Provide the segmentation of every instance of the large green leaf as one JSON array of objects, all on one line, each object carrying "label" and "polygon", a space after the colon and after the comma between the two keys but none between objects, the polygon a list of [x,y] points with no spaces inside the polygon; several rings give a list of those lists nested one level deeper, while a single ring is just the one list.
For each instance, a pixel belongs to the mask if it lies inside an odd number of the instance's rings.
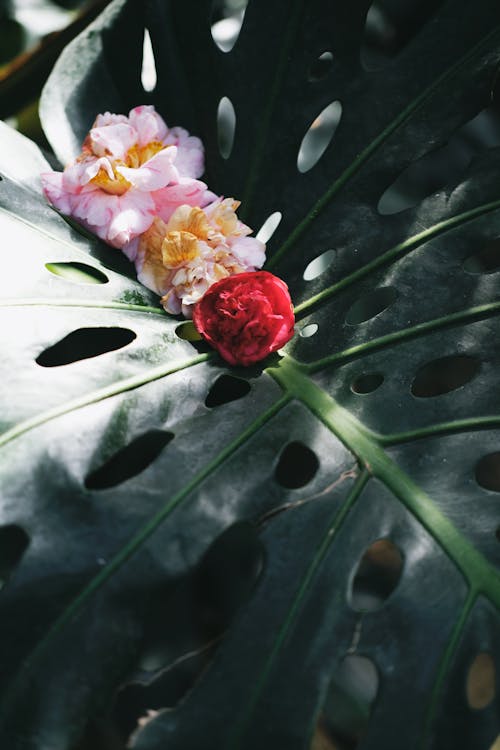
[{"label": "large green leaf", "polygon": [[[306,748],[315,732],[368,748],[491,748],[500,730],[493,671],[499,668],[499,434],[498,353],[500,197],[500,149],[483,149],[466,169],[405,210],[380,213],[379,199],[398,176],[448,142],[481,111],[480,122],[488,122],[500,56],[500,5],[489,1],[433,3],[431,14],[393,59],[377,70],[365,70],[358,60],[368,2],[250,1],[239,38],[231,52],[220,52],[210,34],[211,2],[116,2],[63,53],[46,88],[42,110],[48,135],[62,162],[74,155],[97,111],[119,111],[152,100],[169,124],[182,124],[203,137],[207,150],[207,181],[218,192],[242,198],[245,217],[255,228],[277,210],[284,216],[269,244],[269,267],[288,281],[298,307],[297,333],[284,352],[255,369],[230,372],[213,353],[178,336],[179,322],[162,314],[153,295],[133,281],[119,253],[79,234],[45,204],[36,182],[44,160],[18,135],[2,129],[0,205],[7,273],[2,274],[3,392],[1,570],[5,585],[0,598],[3,633],[1,727],[6,749],[72,750],[84,736],[92,747],[175,748]],[[343,115],[332,140],[314,168],[297,170],[298,148],[311,122],[332,102],[341,102]],[[218,151],[217,109],[222,96],[231,98],[236,114],[235,146],[227,160]],[[154,45],[158,84],[150,95],[140,89],[143,30],[148,27]],[[64,358],[100,345],[100,355],[50,367]],[[160,712],[138,729],[135,720],[148,708]],[[50,349],[69,335],[68,346]]]}]

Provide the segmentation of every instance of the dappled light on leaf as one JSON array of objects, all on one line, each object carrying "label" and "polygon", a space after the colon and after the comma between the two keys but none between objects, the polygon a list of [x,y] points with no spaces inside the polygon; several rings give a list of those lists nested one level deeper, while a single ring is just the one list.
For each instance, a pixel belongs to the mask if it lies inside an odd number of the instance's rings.
[{"label": "dappled light on leaf", "polygon": [[[42,152],[5,125],[0,126],[0,230],[7,243],[0,309],[2,345],[1,524],[23,529],[31,541],[0,596],[2,643],[0,691],[0,746],[12,750],[38,742],[79,750],[167,750],[294,750],[322,740],[321,750],[391,750],[407,740],[413,750],[489,749],[498,732],[491,678],[483,682],[483,697],[467,700],[467,676],[478,653],[498,663],[500,531],[496,466],[481,471],[482,460],[500,451],[498,380],[500,281],[494,252],[481,253],[500,236],[500,151],[497,146],[500,5],[484,0],[373,2],[251,2],[228,0],[195,3],[117,0],[64,51],[45,90],[41,112],[59,163],[73,163],[97,113],[112,112],[128,130],[131,110],[145,101],[170,124],[188,128],[197,145],[194,162],[207,204],[180,189],[172,158],[172,200],[160,225],[149,209],[139,215],[153,230],[140,248],[140,231],[125,248],[141,279],[116,260],[124,255],[72,226],[43,200],[38,176],[50,169]],[[289,342],[243,370],[195,339],[194,326],[175,317],[205,297],[207,272],[240,277],[221,262],[224,253],[249,250],[240,221],[270,240],[266,266],[289,288],[299,322],[287,321]],[[137,337],[128,346],[51,370],[36,366],[35,357],[79,330],[98,343],[101,329],[127,330]],[[123,201],[130,172],[118,162],[182,147],[142,132],[148,147],[101,157],[110,171],[95,173],[104,207]],[[256,322],[244,317],[256,291],[250,288],[243,306],[241,295],[217,298],[218,331],[229,348],[255,345]],[[342,116],[327,147],[328,134],[298,171],[297,152],[312,121],[335,101]],[[76,284],[50,273],[46,266],[69,263],[101,268],[109,283]],[[226,96],[237,118],[233,149],[219,150],[218,106]],[[143,81],[145,28],[154,42],[156,85]],[[381,215],[376,206],[392,185],[392,210]],[[237,20],[224,42],[227,54],[216,44],[227,20]],[[121,212],[126,231],[135,234],[135,222]],[[265,323],[280,325],[271,309]],[[199,145],[206,147],[206,176]],[[411,172],[420,163],[422,180]]]}]

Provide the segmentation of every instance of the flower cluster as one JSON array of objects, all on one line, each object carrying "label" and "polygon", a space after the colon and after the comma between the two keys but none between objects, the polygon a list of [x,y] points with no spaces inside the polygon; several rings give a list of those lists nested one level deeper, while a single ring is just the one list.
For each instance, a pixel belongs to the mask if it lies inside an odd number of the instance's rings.
[{"label": "flower cluster", "polygon": [[[70,216],[111,245],[122,250],[135,264],[139,281],[160,295],[166,312],[193,317],[199,330],[231,364],[256,362],[288,341],[293,331],[293,313],[286,285],[277,278],[281,287],[269,282],[270,273],[261,272],[257,286],[248,277],[261,268],[265,260],[265,245],[250,235],[252,230],[237,218],[238,200],[216,196],[200,178],[204,170],[204,152],[202,142],[180,127],[169,128],[153,107],[144,105],[133,108],[128,116],[106,113],[98,115],[82,146],[81,154],[61,172],[48,172],[41,175],[43,189],[49,201],[61,212]],[[235,347],[241,354],[228,355],[228,348],[214,343],[219,338],[213,332],[214,311],[217,307],[222,330],[231,329],[233,337],[241,338]],[[222,296],[219,308],[211,293],[210,325],[204,326],[200,316],[208,303],[197,307],[211,289],[219,289]],[[288,298],[273,311],[278,286]],[[236,275],[246,284],[224,284]],[[228,300],[227,294],[240,295],[233,308]],[[287,323],[278,322],[284,309],[288,310]],[[263,302],[264,289],[271,292],[271,301]],[[261,342],[256,350],[250,339]],[[261,332],[266,319],[269,331]],[[257,315],[255,324],[248,318]],[[243,313],[242,304],[249,306]]]}]

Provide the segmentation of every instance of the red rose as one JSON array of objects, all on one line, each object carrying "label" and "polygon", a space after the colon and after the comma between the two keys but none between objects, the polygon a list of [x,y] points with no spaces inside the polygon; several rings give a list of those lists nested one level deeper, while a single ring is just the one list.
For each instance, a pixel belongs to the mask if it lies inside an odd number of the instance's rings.
[{"label": "red rose", "polygon": [[219,353],[229,364],[247,366],[260,360],[281,347],[292,338],[294,327],[294,313],[287,285],[281,279],[266,271],[237,273],[213,284],[195,306],[193,313],[193,321],[198,331]]}]

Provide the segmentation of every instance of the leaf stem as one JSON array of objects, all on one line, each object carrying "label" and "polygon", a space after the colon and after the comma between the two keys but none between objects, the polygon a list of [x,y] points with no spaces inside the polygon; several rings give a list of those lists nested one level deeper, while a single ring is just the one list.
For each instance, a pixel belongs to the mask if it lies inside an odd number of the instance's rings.
[{"label": "leaf stem", "polygon": [[177,364],[153,368],[145,373],[127,378],[104,387],[90,392],[81,397],[70,400],[61,405],[45,411],[14,426],[0,435],[0,447],[32,429],[46,423],[55,418],[81,408],[124,392],[132,390],[153,381],[196,365],[208,360],[213,356],[210,354],[203,354],[188,360],[181,361]]},{"label": "leaf stem", "polygon": [[418,743],[418,749],[424,750],[429,746],[427,740],[431,728],[437,712],[439,698],[454,655],[461,638],[468,619],[477,597],[477,592],[470,588],[459,618],[456,622],[440,663],[429,702],[424,723],[420,735],[420,739]]},{"label": "leaf stem", "polygon": [[46,648],[55,636],[79,614],[87,600],[103,586],[107,581],[147,540],[171,514],[198,486],[204,480],[218,468],[239,448],[247,441],[290,401],[290,396],[285,394],[253,422],[212,460],[208,463],[149,520],[138,531],[102,569],[96,574],[54,622],[27,659],[21,665],[2,706],[0,717],[5,717],[11,704],[22,687],[25,675],[34,669],[43,658]]},{"label": "leaf stem", "polygon": [[369,473],[365,470],[360,474],[346,500],[340,508],[335,510],[327,524],[325,533],[312,559],[301,580],[287,615],[280,628],[264,666],[247,702],[245,712],[229,734],[226,750],[235,750],[239,746],[238,741],[245,730],[257,705],[262,690],[269,677],[276,659],[288,636],[297,618],[309,588],[311,582],[318,571],[328,551],[344,521],[361,493],[369,478]]},{"label": "leaf stem", "polygon": [[335,353],[309,364],[302,363],[302,369],[313,374],[333,364],[345,363],[367,353],[387,347],[393,344],[403,343],[431,332],[485,319],[500,314],[500,302],[492,302],[457,312],[415,325],[349,348],[340,352]]},{"label": "leaf stem", "polygon": [[500,415],[494,415],[490,416],[469,418],[436,424],[404,432],[385,435],[380,435],[378,439],[382,445],[389,447],[430,437],[434,437],[457,433],[469,430],[486,430],[500,427]]},{"label": "leaf stem", "polygon": [[116,301],[107,301],[60,298],[62,299],[38,298],[0,299],[0,307],[34,306],[63,307],[74,307],[106,309],[113,309],[133,312],[150,313],[163,317],[168,318],[163,308],[144,305],[133,304]]},{"label": "leaf stem", "polygon": [[418,520],[431,536],[436,539],[473,589],[484,593],[496,607],[500,610],[500,575],[439,509],[430,497],[404,473],[384,451],[377,436],[369,431],[352,415],[285,358],[267,371],[285,390],[303,403],[353,452],[372,475],[380,479]]},{"label": "leaf stem", "polygon": [[301,317],[323,302],[359,280],[364,278],[376,270],[391,263],[414,250],[429,240],[438,236],[480,216],[491,212],[500,208],[500,199],[476,207],[444,220],[422,231],[403,241],[347,276],[341,280],[301,303],[295,307],[295,314]]},{"label": "leaf stem", "polygon": [[468,66],[472,58],[484,48],[499,32],[500,28],[497,26],[474,46],[470,51],[434,80],[432,84],[412,100],[400,113],[353,161],[315,204],[309,212],[291,233],[267,264],[268,269],[272,268],[280,261],[282,256],[293,246],[314,220],[342,188],[361,168],[385,141],[402,125],[430,98],[435,94],[438,88],[462,68]]}]

